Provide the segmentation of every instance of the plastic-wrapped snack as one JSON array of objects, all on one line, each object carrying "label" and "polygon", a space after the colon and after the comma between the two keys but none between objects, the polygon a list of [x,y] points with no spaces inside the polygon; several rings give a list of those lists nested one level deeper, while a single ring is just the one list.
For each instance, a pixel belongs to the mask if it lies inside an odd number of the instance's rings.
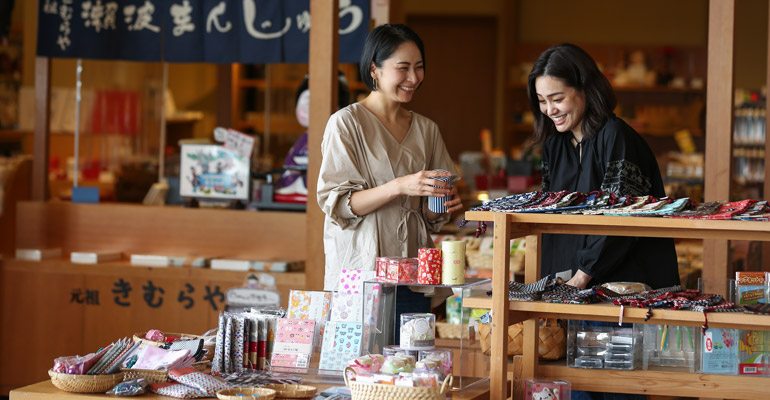
[{"label": "plastic-wrapped snack", "polygon": [[149,384],[144,378],[140,378],[132,380],[123,382],[118,384],[105,394],[112,394],[112,395],[128,397],[141,395],[147,392]]},{"label": "plastic-wrapped snack", "polygon": [[649,286],[643,283],[635,282],[610,282],[602,284],[602,287],[606,288],[614,292],[622,295],[645,292],[651,290]]}]

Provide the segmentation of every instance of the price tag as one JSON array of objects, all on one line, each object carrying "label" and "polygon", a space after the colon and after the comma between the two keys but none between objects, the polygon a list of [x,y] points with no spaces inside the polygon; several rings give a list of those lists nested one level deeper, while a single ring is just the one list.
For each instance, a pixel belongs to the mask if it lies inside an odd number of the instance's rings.
[{"label": "price tag", "polygon": [[225,137],[224,146],[225,149],[232,151],[246,158],[250,158],[254,143],[254,137],[237,131],[232,129],[227,129]]}]

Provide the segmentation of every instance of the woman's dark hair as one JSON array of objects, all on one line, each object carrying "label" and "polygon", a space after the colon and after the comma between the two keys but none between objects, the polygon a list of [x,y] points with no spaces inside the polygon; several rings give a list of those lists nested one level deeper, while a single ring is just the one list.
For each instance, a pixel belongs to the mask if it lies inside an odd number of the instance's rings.
[{"label": "woman's dark hair", "polygon": [[536,79],[542,76],[547,76],[562,79],[566,85],[584,93],[585,97],[585,109],[582,121],[582,132],[585,137],[591,137],[597,134],[600,129],[612,114],[616,104],[616,98],[613,90],[607,78],[601,73],[592,57],[582,49],[574,44],[564,43],[550,48],[541,54],[535,63],[529,75],[527,92],[530,106],[534,116],[534,139],[536,143],[542,143],[557,132],[553,121],[541,112],[535,86]]},{"label": "woman's dark hair", "polygon": [[422,57],[423,63],[423,70],[425,70],[425,54],[423,42],[417,34],[407,26],[400,24],[385,24],[377,27],[368,34],[362,53],[359,67],[362,82],[371,90],[375,90],[370,71],[372,61],[376,67],[381,68],[384,61],[391,57],[398,47],[405,42],[414,42],[418,47]]}]

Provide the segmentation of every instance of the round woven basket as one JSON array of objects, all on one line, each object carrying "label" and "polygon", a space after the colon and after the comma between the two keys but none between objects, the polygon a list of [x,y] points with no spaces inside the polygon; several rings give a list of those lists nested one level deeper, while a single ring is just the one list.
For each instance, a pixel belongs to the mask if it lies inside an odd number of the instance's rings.
[{"label": "round woven basket", "polygon": [[223,400],[243,400],[245,396],[259,395],[259,400],[273,400],[276,396],[276,391],[272,389],[252,387],[240,388],[224,389],[217,392],[217,398]]},{"label": "round woven basket", "polygon": [[452,380],[452,376],[448,375],[445,379],[440,387],[406,387],[382,384],[362,383],[349,380],[351,376],[355,377],[355,371],[348,366],[343,373],[346,385],[351,389],[352,400],[389,400],[393,399],[436,400],[444,400],[446,397],[446,392],[451,388]]},{"label": "round woven basket", "polygon": [[266,388],[276,390],[276,398],[281,399],[304,399],[313,397],[317,391],[317,387],[297,384],[269,384],[263,387]]},{"label": "round woven basket", "polygon": [[109,390],[119,383],[123,381],[124,374],[122,372],[114,374],[104,375],[78,375],[59,373],[49,370],[48,373],[51,378],[52,384],[59,389],[64,391],[78,393],[92,393],[105,392]]},{"label": "round woven basket", "polygon": [[462,338],[467,339],[469,335],[467,330],[463,330],[463,325],[459,324],[453,324],[446,322],[436,322],[436,328],[438,335],[438,337],[442,338],[453,339],[460,339],[462,333]]},{"label": "round woven basket", "polygon": [[[120,370],[125,374],[124,380],[126,381],[140,378],[144,378],[150,383],[164,383],[170,381],[168,374],[168,370],[159,370],[137,369],[127,369],[125,368]],[[192,367],[199,371],[204,371],[208,365],[208,361],[201,361],[193,364]]]},{"label": "round woven basket", "polygon": [[[563,326],[555,319],[540,319],[538,333],[539,344],[538,348],[540,357],[544,359],[549,359],[553,360],[563,358],[566,354],[566,331]],[[508,326],[508,355],[519,355],[523,354],[523,322]],[[478,324],[481,349],[484,354],[489,355],[491,351],[490,347],[491,339],[491,324]]]},{"label": "round woven basket", "polygon": [[[133,334],[133,342],[140,342],[151,346],[158,347],[165,343],[153,341],[145,338],[147,332],[141,332]],[[215,344],[205,344],[205,341],[203,347],[207,351],[204,359],[212,362],[215,349]],[[165,333],[166,337],[180,337],[187,338],[202,339],[203,337],[199,335],[182,333]]]}]

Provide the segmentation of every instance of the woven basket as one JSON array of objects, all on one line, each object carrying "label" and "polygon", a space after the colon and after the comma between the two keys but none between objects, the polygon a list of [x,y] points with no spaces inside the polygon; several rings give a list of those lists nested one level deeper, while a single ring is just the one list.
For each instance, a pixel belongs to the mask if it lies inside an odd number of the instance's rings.
[{"label": "woven basket", "polygon": [[[544,359],[554,360],[566,356],[566,331],[563,326],[555,319],[540,319],[540,326],[538,330],[539,340],[539,356]],[[519,355],[523,354],[523,322],[508,326],[508,355]],[[490,355],[491,329],[491,324],[478,324],[480,340],[480,345],[484,354]]]},{"label": "woven basket", "polygon": [[[133,334],[133,342],[140,342],[151,346],[158,347],[160,346],[165,343],[153,341],[145,338],[147,332],[141,332]],[[203,349],[207,350],[204,359],[212,362],[215,349],[215,344],[209,344],[207,345],[204,341]],[[165,336],[168,337],[184,337],[198,339],[202,339],[203,336],[193,334],[179,333],[166,333]]]},{"label": "woven basket", "polygon": [[351,389],[352,400],[389,400],[393,399],[428,400],[444,400],[446,397],[446,392],[451,388],[452,380],[452,376],[448,375],[445,379],[440,387],[406,387],[382,384],[362,383],[349,380],[351,376],[355,377],[355,371],[348,366],[343,373],[346,385]]},{"label": "woven basket", "polygon": [[463,339],[468,339],[469,335],[467,330],[463,330],[463,325],[459,324],[453,324],[446,322],[437,322],[435,323],[438,334],[438,337],[442,338],[453,339],[460,339],[461,333]]},{"label": "woven basket", "polygon": [[51,378],[52,384],[59,389],[64,391],[78,393],[94,393],[105,392],[113,388],[114,386],[123,381],[124,374],[121,372],[116,374],[102,375],[79,375],[59,373],[49,370],[48,373]]},{"label": "woven basket", "polygon": [[[164,383],[170,381],[168,374],[168,370],[159,370],[137,369],[125,369],[121,369],[125,376],[124,379],[126,381],[140,378],[144,378],[150,383]],[[208,361],[201,361],[199,362],[193,363],[192,367],[199,371],[204,371],[208,365]]]},{"label": "woven basket", "polygon": [[250,397],[248,396],[258,395],[260,400],[273,400],[276,396],[276,391],[272,389],[253,387],[240,388],[224,389],[217,392],[217,398],[223,400],[243,400],[245,396]]},{"label": "woven basket", "polygon": [[267,384],[264,388],[276,390],[276,398],[281,399],[304,399],[313,397],[318,389],[313,386],[294,384]]}]

